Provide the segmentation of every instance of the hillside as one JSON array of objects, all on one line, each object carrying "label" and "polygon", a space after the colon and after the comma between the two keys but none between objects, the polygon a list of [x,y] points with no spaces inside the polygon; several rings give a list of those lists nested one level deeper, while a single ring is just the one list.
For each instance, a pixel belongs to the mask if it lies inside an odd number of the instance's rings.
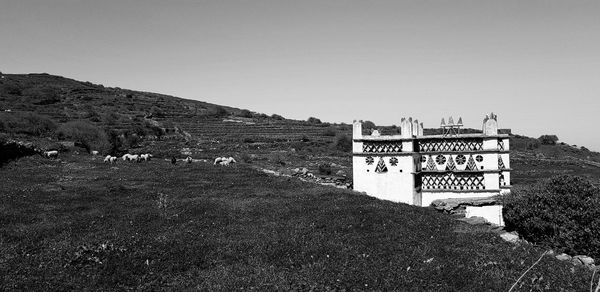
[{"label": "hillside", "polygon": [[[19,140],[34,141],[42,148],[59,148],[56,135],[49,133],[37,135],[30,133],[20,133],[7,125],[3,131],[2,122],[22,113],[33,113],[48,118],[59,126],[73,120],[89,122],[106,132],[113,144],[117,141],[120,147],[110,150],[111,154],[152,152],[160,157],[183,157],[190,155],[197,159],[212,159],[219,156],[234,156],[259,167],[287,173],[292,169],[305,167],[317,174],[320,166],[333,174],[340,172],[351,178],[351,156],[346,145],[337,145],[340,138],[351,137],[351,126],[347,124],[330,124],[317,121],[310,122],[286,119],[278,115],[269,116],[248,110],[185,99],[159,94],[107,87],[46,74],[4,74],[0,80],[0,133],[7,133]],[[518,135],[511,135],[511,164],[513,168],[513,183],[517,186],[531,183],[541,178],[560,173],[580,174],[600,183],[600,153],[569,145],[541,145],[538,140]],[[395,127],[381,127],[383,133],[393,133],[399,129]],[[426,129],[426,132],[433,133],[439,129]]]},{"label": "hillside", "polygon": [[[34,148],[62,150],[58,160],[33,155],[10,161],[0,168],[0,268],[0,290],[192,290],[311,290],[506,291],[546,250],[526,243],[513,244],[502,241],[490,226],[470,225],[433,210],[377,200],[354,192],[307,182],[288,176],[271,176],[256,169],[292,175],[293,169],[305,167],[318,176],[309,182],[331,178],[347,183],[351,178],[351,154],[346,145],[351,134],[351,125],[291,120],[235,108],[151,93],[102,86],[46,74],[4,75],[0,77],[0,141],[17,141],[11,153],[32,154]],[[557,173],[581,174],[600,181],[600,154],[569,145],[545,145],[530,137],[511,135],[513,182],[518,188]],[[547,256],[516,286],[520,291],[555,290],[578,291],[588,289],[592,271]],[[157,157],[149,162],[104,164],[101,157],[88,154],[89,149],[111,154],[152,152]],[[216,156],[233,156],[241,162],[230,168],[211,165]],[[171,164],[167,159],[191,155],[196,162]],[[385,134],[397,131],[396,126],[380,127]],[[96,134],[79,133],[83,129]]]}]

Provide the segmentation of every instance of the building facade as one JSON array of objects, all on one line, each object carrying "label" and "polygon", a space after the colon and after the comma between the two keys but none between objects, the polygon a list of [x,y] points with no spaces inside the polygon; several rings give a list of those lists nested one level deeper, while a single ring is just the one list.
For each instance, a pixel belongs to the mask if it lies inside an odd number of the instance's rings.
[{"label": "building facade", "polygon": [[400,135],[380,135],[376,129],[369,135],[362,135],[362,123],[355,121],[353,125],[353,179],[354,189],[381,199],[421,206],[427,206],[437,199],[486,197],[505,194],[510,191],[511,186],[510,182],[509,135],[498,133],[497,116],[492,113],[483,120],[483,133],[471,134],[460,134],[461,120],[456,123],[450,118],[447,125],[443,119],[441,126],[443,135],[423,135],[423,124],[411,119],[401,119]]}]

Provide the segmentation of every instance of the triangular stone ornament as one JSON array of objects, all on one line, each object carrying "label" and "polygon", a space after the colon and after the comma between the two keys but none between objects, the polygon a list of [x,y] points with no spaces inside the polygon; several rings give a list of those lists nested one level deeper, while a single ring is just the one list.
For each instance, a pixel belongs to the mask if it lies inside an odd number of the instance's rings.
[{"label": "triangular stone ornament", "polygon": [[444,118],[442,118],[441,121],[440,126],[445,126],[446,124]]},{"label": "triangular stone ornament", "polygon": [[465,170],[470,170],[472,171],[477,170],[477,166],[472,156],[473,155],[470,155],[466,166]]},{"label": "triangular stone ornament", "polygon": [[506,167],[503,162],[501,155],[498,155],[498,161],[499,169],[503,170],[507,168]]},{"label": "triangular stone ornament", "polygon": [[457,125],[461,125],[462,127],[463,124],[462,117],[459,117],[459,119],[457,123]]},{"label": "triangular stone ornament", "polygon": [[448,125],[454,125],[453,117],[451,115],[448,120]]},{"label": "triangular stone ornament", "polygon": [[446,170],[456,170],[456,166],[453,157],[452,159],[452,155],[450,155],[448,161],[446,165]]},{"label": "triangular stone ornament", "polygon": [[433,171],[437,170],[436,164],[435,164],[431,155],[429,155],[427,162],[426,170],[431,171]]},{"label": "triangular stone ornament", "polygon": [[383,159],[384,158],[380,158],[376,168],[375,171],[375,172],[380,173],[387,172],[388,170]]}]

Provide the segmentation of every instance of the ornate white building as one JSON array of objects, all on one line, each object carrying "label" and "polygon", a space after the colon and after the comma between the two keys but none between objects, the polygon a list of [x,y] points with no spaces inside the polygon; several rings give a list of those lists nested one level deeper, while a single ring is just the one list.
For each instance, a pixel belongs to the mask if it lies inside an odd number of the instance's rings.
[{"label": "ornate white building", "polygon": [[509,135],[498,133],[497,116],[492,113],[483,120],[483,133],[473,134],[460,134],[462,118],[455,124],[451,117],[446,125],[443,119],[441,125],[443,134],[423,136],[423,124],[411,118],[401,120],[401,135],[381,135],[375,129],[371,135],[362,135],[362,123],[354,121],[353,126],[353,179],[354,189],[381,199],[421,206],[429,206],[435,199],[488,197],[510,192]]}]

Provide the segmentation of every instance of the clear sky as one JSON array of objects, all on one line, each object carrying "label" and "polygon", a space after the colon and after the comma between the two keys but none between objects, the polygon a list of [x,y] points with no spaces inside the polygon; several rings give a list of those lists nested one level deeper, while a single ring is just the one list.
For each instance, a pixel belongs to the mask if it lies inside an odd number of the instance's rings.
[{"label": "clear sky", "polygon": [[7,73],[45,72],[108,86],[155,92],[301,119],[313,116],[325,121],[350,123],[355,119],[369,120],[382,125],[399,124],[401,117],[417,117],[428,127],[438,127],[442,117],[462,116],[467,127],[480,128],[485,113],[496,112],[501,128],[512,128],[513,132],[535,137],[544,134],[556,134],[563,141],[599,151],[600,99],[600,1],[488,1],[484,0],[462,1],[353,1],[217,0],[213,1],[91,0],[0,0],[0,71]]}]

